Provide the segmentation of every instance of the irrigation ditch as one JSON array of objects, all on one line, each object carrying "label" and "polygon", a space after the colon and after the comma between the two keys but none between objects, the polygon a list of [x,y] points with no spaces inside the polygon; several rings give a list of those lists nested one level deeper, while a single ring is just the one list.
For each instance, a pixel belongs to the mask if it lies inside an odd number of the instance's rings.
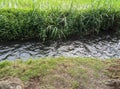
[{"label": "irrigation ditch", "polygon": [[[33,1],[27,0],[16,0],[16,2],[13,0],[5,1],[7,0],[1,0],[0,3],[0,89],[10,89],[12,83],[14,88],[20,84],[20,89],[120,89],[120,35],[120,10],[119,6],[120,2],[119,0],[88,0],[84,1],[76,0],[75,1],[71,0],[62,1],[46,0],[31,0]],[[105,81],[108,79],[110,79],[105,86]]]},{"label": "irrigation ditch", "polygon": [[90,39],[88,38],[81,39],[61,41],[51,41],[43,43],[39,41],[17,41],[6,43],[4,43],[0,44],[0,60],[4,60],[7,59],[9,60],[22,59],[26,60],[31,58],[34,59],[48,57],[58,57],[62,56],[69,57],[91,57],[103,59],[120,58],[120,41],[118,37],[111,37],[108,35],[109,36],[98,37]]}]

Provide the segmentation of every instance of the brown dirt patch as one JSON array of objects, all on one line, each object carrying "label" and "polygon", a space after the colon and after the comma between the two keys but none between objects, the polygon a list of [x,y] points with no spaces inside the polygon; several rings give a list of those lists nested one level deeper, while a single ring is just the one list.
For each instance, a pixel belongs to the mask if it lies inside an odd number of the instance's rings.
[{"label": "brown dirt patch", "polygon": [[24,83],[18,78],[9,77],[5,77],[7,78],[4,78],[0,80],[0,89],[25,89]]},{"label": "brown dirt patch", "polygon": [[107,71],[110,73],[108,75],[110,79],[108,80],[107,85],[114,88],[115,89],[120,89],[120,59],[118,60],[113,60],[111,64],[108,66]]}]

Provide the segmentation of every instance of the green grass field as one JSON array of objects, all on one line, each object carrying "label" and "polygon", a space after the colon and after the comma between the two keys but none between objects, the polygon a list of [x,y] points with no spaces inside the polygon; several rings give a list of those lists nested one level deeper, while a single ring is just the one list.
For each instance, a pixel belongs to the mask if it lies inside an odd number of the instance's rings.
[{"label": "green grass field", "polygon": [[119,0],[0,0],[0,8],[25,8],[23,9],[28,8],[34,8],[32,7],[39,9],[50,9],[50,8],[54,9],[52,8],[56,9],[54,8],[61,9],[68,9],[72,7],[72,9],[84,9],[89,8],[94,6],[98,7],[100,6],[104,6],[104,7],[108,6],[112,4],[112,6],[116,7],[114,8],[119,8],[120,2]]}]

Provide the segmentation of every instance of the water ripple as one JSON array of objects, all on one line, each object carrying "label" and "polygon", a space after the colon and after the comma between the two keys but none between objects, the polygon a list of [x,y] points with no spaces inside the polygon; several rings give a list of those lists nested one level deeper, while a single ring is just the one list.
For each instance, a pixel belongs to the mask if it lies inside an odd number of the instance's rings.
[{"label": "water ripple", "polygon": [[120,58],[120,40],[116,38],[109,39],[105,39],[99,38],[98,39],[90,40],[76,40],[76,41],[54,42],[51,43],[46,45],[41,43],[42,42],[16,42],[7,44],[0,44],[0,60],[4,60],[6,59],[10,60],[19,59],[23,59],[36,58],[43,57],[62,56],[66,56],[71,57],[69,56],[76,57],[88,57],[103,58],[101,59],[108,58],[116,58],[114,57]]}]

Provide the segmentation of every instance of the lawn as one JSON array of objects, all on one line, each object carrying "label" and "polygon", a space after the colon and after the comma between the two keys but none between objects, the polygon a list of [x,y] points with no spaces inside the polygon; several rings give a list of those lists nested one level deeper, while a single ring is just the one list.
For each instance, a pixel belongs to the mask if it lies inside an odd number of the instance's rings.
[{"label": "lawn", "polygon": [[116,78],[116,76],[120,78],[120,72],[115,70],[118,70],[120,67],[119,65],[120,61],[118,60],[109,60],[103,61],[98,59],[90,58],[72,58],[68,57],[68,58],[63,57],[59,57],[57,58],[43,58],[35,60],[30,60],[24,61],[20,60],[12,61],[4,61],[0,62],[0,79],[4,78],[4,79],[10,76],[12,77],[19,78],[24,81],[24,82],[28,88],[24,88],[27,89],[68,89],[97,89],[109,89],[105,84],[109,77],[110,78]]}]

